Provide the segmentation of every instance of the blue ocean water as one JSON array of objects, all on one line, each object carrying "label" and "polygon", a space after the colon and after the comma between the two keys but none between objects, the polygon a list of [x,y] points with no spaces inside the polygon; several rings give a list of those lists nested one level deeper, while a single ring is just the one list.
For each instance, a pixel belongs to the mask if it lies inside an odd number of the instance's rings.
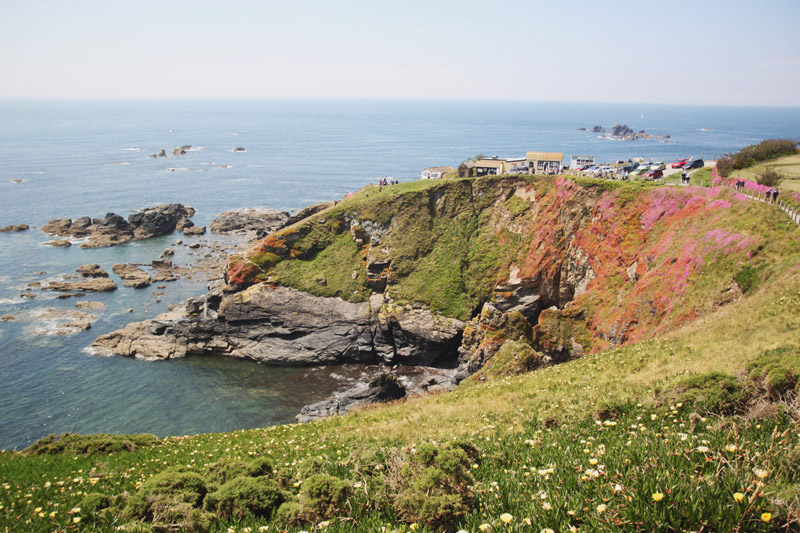
[{"label": "blue ocean water", "polygon": [[[207,224],[224,209],[260,206],[290,210],[341,197],[382,176],[396,176],[402,181],[417,179],[423,167],[457,164],[475,155],[523,156],[527,150],[564,152],[567,161],[571,154],[595,155],[599,161],[644,157],[668,161],[687,156],[710,158],[768,138],[800,138],[800,108],[749,108],[649,105],[434,101],[340,100],[328,101],[278,100],[15,101],[0,101],[0,226],[23,223],[38,226],[54,218],[100,217],[111,211],[125,216],[132,210],[175,201],[196,208],[195,223]],[[41,335],[34,315],[43,308],[74,309],[75,299],[57,300],[43,290],[34,301],[18,297],[28,283],[71,274],[80,264],[148,263],[176,241],[178,234],[104,249],[55,249],[41,244],[50,238],[35,228],[19,234],[0,234],[0,315],[14,315],[20,320],[0,323],[0,448],[21,447],[51,432],[152,432],[160,436],[224,430],[290,422],[301,406],[324,396],[337,386],[329,376],[339,370],[276,369],[249,362],[206,357],[164,362],[146,362],[89,355],[83,350],[98,335],[167,310],[167,306],[203,292],[203,283],[183,280],[169,284],[159,302],[151,291],[126,288],[87,298],[107,304],[92,329],[69,336]],[[617,122],[658,135],[670,134],[670,141],[613,141],[577,128],[608,127]],[[194,148],[185,156],[151,159],[147,155],[187,144]],[[186,247],[177,247],[176,264],[186,264],[194,259]],[[187,243],[213,237],[183,238]]]}]

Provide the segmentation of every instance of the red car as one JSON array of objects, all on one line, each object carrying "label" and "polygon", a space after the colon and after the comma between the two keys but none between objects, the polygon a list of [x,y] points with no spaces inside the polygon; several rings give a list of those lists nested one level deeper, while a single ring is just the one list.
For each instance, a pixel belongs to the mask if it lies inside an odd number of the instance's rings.
[{"label": "red car", "polygon": [[674,169],[683,168],[686,164],[687,163],[687,159],[680,159],[675,162],[672,163],[671,166]]}]

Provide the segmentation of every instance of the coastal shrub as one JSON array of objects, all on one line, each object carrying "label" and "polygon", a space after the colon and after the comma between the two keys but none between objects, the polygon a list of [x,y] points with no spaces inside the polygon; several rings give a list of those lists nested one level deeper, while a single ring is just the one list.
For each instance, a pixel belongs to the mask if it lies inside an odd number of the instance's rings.
[{"label": "coastal shrub", "polygon": [[234,478],[250,474],[250,464],[244,461],[236,460],[224,460],[208,464],[202,474],[208,486],[217,487]]},{"label": "coastal shrub", "polygon": [[734,168],[738,170],[752,166],[759,162],[771,160],[786,155],[791,155],[796,153],[797,141],[792,139],[767,139],[758,144],[745,147],[733,156],[733,160]]},{"label": "coastal shrub", "polygon": [[765,265],[759,265],[761,266],[743,268],[734,275],[734,279],[739,286],[743,294],[746,294],[755,288],[760,283],[761,279],[760,273],[765,269]]},{"label": "coastal shrub", "polygon": [[782,174],[778,171],[771,167],[766,167],[756,178],[756,180],[759,184],[764,185],[769,187],[773,187],[779,185],[784,178]]},{"label": "coastal shrub", "polygon": [[301,505],[295,501],[288,501],[283,503],[282,503],[275,513],[274,520],[275,524],[282,527],[287,527],[298,526],[303,522]]},{"label": "coastal shrub", "polygon": [[216,517],[202,509],[196,508],[187,503],[175,501],[168,498],[156,498],[151,505],[152,521],[152,531],[175,531],[205,533],[211,529],[212,524]]},{"label": "coastal shrub", "polygon": [[447,526],[466,514],[474,496],[472,489],[473,479],[470,470],[471,461],[462,447],[450,444],[438,445],[431,443],[422,443],[407,459],[394,467],[389,479],[389,486],[397,495],[394,502],[395,510],[399,518],[406,522],[423,524],[437,528]]},{"label": "coastal shrub", "polygon": [[800,381],[798,377],[800,373],[800,350],[796,347],[780,347],[762,352],[757,358],[747,364],[746,369],[752,379],[757,380],[770,397],[774,399],[782,396],[791,391],[800,391]]},{"label": "coastal shrub", "polygon": [[177,504],[183,503],[194,508],[201,505],[207,492],[207,486],[205,481],[199,474],[192,472],[183,472],[173,469],[169,469],[150,477],[141,487],[139,491],[125,503],[123,515],[133,518],[152,518],[159,512],[166,512],[165,509],[172,509]]},{"label": "coastal shrub", "polygon": [[266,457],[262,457],[253,461],[249,466],[248,470],[248,474],[253,477],[265,476],[269,476],[273,474],[274,470],[274,466],[272,460]]},{"label": "coastal shrub", "polygon": [[299,462],[297,466],[297,479],[304,480],[315,474],[327,473],[328,463],[323,458],[316,456],[308,457]]},{"label": "coastal shrub", "polygon": [[718,173],[721,177],[726,178],[733,172],[734,168],[734,163],[733,158],[729,155],[725,155],[717,160],[716,164],[716,168]]},{"label": "coastal shrub", "polygon": [[81,516],[85,518],[97,516],[101,511],[111,506],[112,502],[110,497],[101,493],[88,493],[81,501],[79,505],[81,510],[80,512]]},{"label": "coastal shrub", "polygon": [[503,376],[517,375],[531,371],[541,366],[543,362],[544,358],[543,354],[534,350],[523,338],[518,340],[509,340],[505,341],[495,355],[490,360],[485,370],[485,373]]},{"label": "coastal shrub", "polygon": [[278,486],[272,479],[265,477],[246,477],[242,476],[227,482],[216,491],[208,494],[203,504],[205,509],[221,517],[242,517],[248,514],[256,516],[269,516],[284,500],[283,494]]},{"label": "coastal shrub", "polygon": [[301,487],[300,496],[301,513],[304,519],[313,522],[328,518],[344,511],[346,502],[352,491],[349,483],[336,477],[323,474],[315,474],[305,480]]},{"label": "coastal shrub", "polygon": [[742,407],[748,398],[748,394],[735,377],[718,372],[709,372],[683,379],[676,384],[666,399],[671,403],[683,403],[691,406],[698,411],[719,414],[732,414]]},{"label": "coastal shrub", "polygon": [[120,452],[128,452],[155,444],[158,440],[154,435],[148,434],[120,435],[103,434],[83,435],[77,435],[66,433],[58,436],[52,434],[39,440],[23,451],[24,455],[51,455],[60,454],[89,456],[97,454],[104,454]]}]

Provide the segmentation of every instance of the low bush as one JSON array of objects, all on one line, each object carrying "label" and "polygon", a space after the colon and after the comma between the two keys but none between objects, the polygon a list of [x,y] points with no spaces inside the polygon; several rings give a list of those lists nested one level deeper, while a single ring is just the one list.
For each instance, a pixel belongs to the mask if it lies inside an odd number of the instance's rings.
[{"label": "low bush", "polygon": [[103,510],[111,506],[112,502],[110,497],[101,493],[88,493],[81,501],[79,506],[81,510],[81,516],[85,518],[99,514]]},{"label": "low bush", "polygon": [[193,472],[183,472],[173,469],[169,469],[153,476],[144,483],[136,494],[125,502],[122,514],[127,517],[139,519],[153,519],[157,515],[182,503],[194,508],[200,507],[207,492],[206,482],[201,476]]},{"label": "low bush", "polygon": [[130,452],[140,448],[155,445],[159,441],[154,435],[148,434],[122,435],[103,434],[83,435],[77,435],[66,433],[58,436],[52,434],[39,440],[23,451],[23,455],[54,455],[58,454],[90,456],[97,454],[105,454],[119,452]]},{"label": "low bush", "polygon": [[780,184],[784,177],[780,172],[771,167],[767,167],[757,176],[756,180],[759,184],[770,187],[774,187]]},{"label": "low bush", "polygon": [[796,347],[781,347],[765,351],[747,365],[746,369],[752,379],[757,380],[771,398],[778,398],[792,391],[800,392],[800,381],[798,377],[800,373],[800,350]]},{"label": "low bush", "polygon": [[442,445],[423,443],[403,462],[396,466],[390,475],[389,488],[395,491],[397,495],[394,504],[398,517],[409,523],[420,523],[433,527],[443,527],[453,523],[466,514],[474,497],[472,489],[473,479],[470,472],[471,462],[463,447],[450,444]]},{"label": "low bush", "polygon": [[752,166],[757,163],[774,159],[786,155],[790,155],[796,153],[797,141],[790,139],[767,139],[758,144],[745,147],[733,156],[733,167],[738,170]]},{"label": "low bush", "polygon": [[749,395],[735,377],[718,372],[709,372],[686,378],[678,382],[667,396],[668,400],[673,403],[682,403],[690,405],[697,411],[717,414],[732,414],[741,408],[747,400]]},{"label": "low bush", "polygon": [[314,474],[303,482],[300,493],[300,503],[303,519],[314,522],[325,519],[345,511],[345,504],[352,491],[349,483],[336,477],[323,474]]},{"label": "low bush", "polygon": [[242,517],[248,514],[261,517],[268,516],[284,502],[284,496],[277,484],[272,480],[266,477],[238,477],[226,483],[216,491],[207,495],[203,505],[206,510],[224,518],[237,517]]},{"label": "low bush", "polygon": [[728,155],[722,157],[717,160],[716,165],[717,171],[721,177],[726,178],[733,172],[734,168],[734,162],[732,157]]}]

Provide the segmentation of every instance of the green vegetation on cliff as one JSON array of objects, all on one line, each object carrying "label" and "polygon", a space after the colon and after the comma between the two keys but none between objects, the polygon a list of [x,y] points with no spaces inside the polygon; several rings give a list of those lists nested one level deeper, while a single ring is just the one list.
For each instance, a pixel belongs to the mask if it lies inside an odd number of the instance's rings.
[{"label": "green vegetation on cliff", "polygon": [[[393,299],[425,302],[449,316],[470,316],[480,302],[511,297],[515,279],[528,280],[551,300],[530,332],[516,314],[501,330],[515,339],[502,345],[487,365],[448,394],[412,398],[309,424],[166,439],[85,437],[52,438],[23,453],[0,453],[0,526],[12,531],[168,531],[457,531],[796,531],[800,520],[800,415],[800,230],[779,211],[719,189],[610,186],[601,182],[499,177],[486,180],[416,183],[360,195],[260,243],[247,257],[258,270],[248,282],[261,278],[349,299],[365,299],[384,276]],[[595,351],[561,364],[541,368],[544,347],[552,352],[572,340]]]}]

